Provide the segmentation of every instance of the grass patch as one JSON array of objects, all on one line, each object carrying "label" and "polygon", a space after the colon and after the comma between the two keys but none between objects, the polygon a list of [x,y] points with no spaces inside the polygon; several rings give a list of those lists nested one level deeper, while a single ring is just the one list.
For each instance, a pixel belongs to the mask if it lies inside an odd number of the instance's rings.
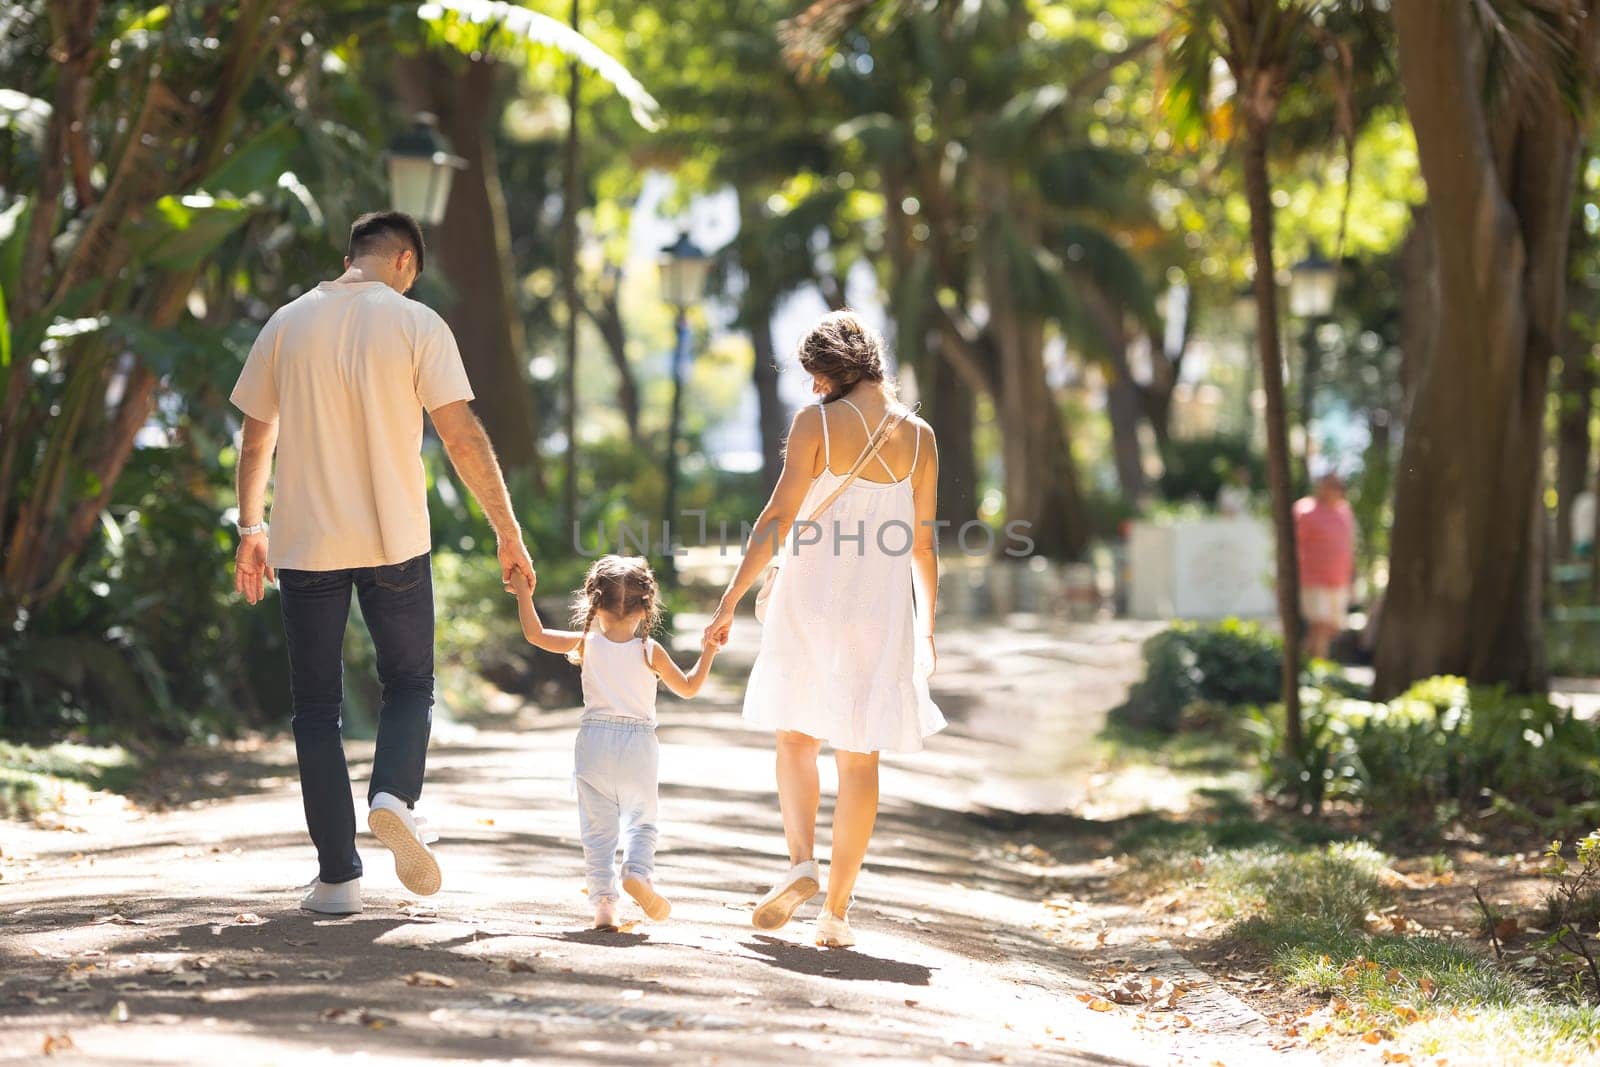
[{"label": "grass patch", "polygon": [[140,773],[139,765],[127,750],[117,746],[91,746],[64,742],[45,747],[0,742],[0,818],[26,818],[60,806],[70,794],[87,790],[128,791],[136,782]]},{"label": "grass patch", "polygon": [[1198,823],[1152,821],[1132,828],[1123,840],[1130,853],[1130,876],[1148,891],[1178,891],[1214,918],[1233,921],[1227,937],[1262,951],[1288,988],[1331,998],[1312,1031],[1338,1035],[1398,1035],[1402,1046],[1422,1054],[1446,1056],[1451,1063],[1591,1064],[1600,1045],[1600,1009],[1541,989],[1470,942],[1422,934],[1373,934],[1366,929],[1366,916],[1385,907],[1390,897],[1379,878],[1389,859],[1366,843],[1347,841],[1311,843],[1300,838],[1300,828],[1250,821],[1240,807],[1223,802],[1214,806],[1213,819]]},{"label": "grass patch", "polygon": [[1600,1046],[1600,1007],[1562,1001],[1535,987],[1464,942],[1425,935],[1375,935],[1347,925],[1303,916],[1292,920],[1250,920],[1236,927],[1236,936],[1270,951],[1273,967],[1292,988],[1330,996],[1333,1007],[1331,1029],[1338,1033],[1359,1034],[1404,1028],[1405,1044],[1426,1055],[1445,1055],[1458,1063],[1463,1055],[1495,1063],[1590,1064]]}]

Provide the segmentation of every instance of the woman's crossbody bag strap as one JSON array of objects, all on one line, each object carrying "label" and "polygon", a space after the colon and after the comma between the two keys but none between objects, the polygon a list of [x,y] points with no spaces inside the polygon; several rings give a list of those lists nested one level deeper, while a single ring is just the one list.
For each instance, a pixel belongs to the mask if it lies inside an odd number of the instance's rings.
[{"label": "woman's crossbody bag strap", "polygon": [[[907,411],[899,414],[884,423],[870,440],[839,486],[815,508],[805,522],[815,523],[853,482],[865,467],[877,455],[894,431],[911,413]],[[764,570],[763,581],[756,598],[755,613],[758,621],[764,621],[767,605],[773,591],[780,569],[779,557],[775,554]]]}]

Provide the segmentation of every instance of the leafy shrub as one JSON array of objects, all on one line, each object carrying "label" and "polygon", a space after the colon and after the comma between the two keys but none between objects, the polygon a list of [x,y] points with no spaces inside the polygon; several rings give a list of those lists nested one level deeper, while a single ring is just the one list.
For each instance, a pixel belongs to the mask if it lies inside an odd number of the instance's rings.
[{"label": "leafy shrub", "polygon": [[1600,727],[1543,698],[1510,696],[1499,688],[1469,687],[1462,678],[1427,678],[1387,704],[1364,701],[1309,687],[1302,691],[1303,748],[1297,760],[1283,756],[1281,707],[1255,715],[1256,731],[1262,742],[1268,789],[1314,806],[1326,799],[1346,799],[1395,820],[1413,820],[1417,812],[1495,814],[1540,826],[1569,826],[1600,811]]},{"label": "leafy shrub", "polygon": [[1163,471],[1157,487],[1165,500],[1176,502],[1197,498],[1208,504],[1214,504],[1221,488],[1233,471],[1242,466],[1250,472],[1250,487],[1259,490],[1265,487],[1265,468],[1263,458],[1253,451],[1246,436],[1218,435],[1210,438],[1170,440],[1162,451]]},{"label": "leafy shrub", "polygon": [[1281,667],[1281,639],[1257,624],[1229,618],[1219,623],[1204,624],[1179,622],[1145,642],[1146,676],[1131,689],[1127,702],[1113,713],[1128,726],[1171,733],[1178,729],[1185,710],[1201,702],[1227,707],[1266,704],[1278,698]]}]

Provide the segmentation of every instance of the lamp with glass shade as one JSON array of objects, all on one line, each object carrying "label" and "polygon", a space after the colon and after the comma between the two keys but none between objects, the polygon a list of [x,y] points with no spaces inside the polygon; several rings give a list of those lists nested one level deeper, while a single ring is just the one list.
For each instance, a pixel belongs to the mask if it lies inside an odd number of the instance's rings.
[{"label": "lamp with glass shade", "polygon": [[391,204],[394,209],[409,214],[423,225],[435,225],[443,220],[455,172],[466,168],[466,161],[452,154],[448,141],[439,133],[435,116],[424,112],[416,114],[412,128],[397,135],[388,145],[384,158],[389,179]]}]

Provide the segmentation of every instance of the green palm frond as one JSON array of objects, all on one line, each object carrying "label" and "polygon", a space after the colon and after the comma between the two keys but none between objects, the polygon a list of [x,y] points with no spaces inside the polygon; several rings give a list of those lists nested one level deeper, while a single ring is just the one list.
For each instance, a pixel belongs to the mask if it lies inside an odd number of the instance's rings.
[{"label": "green palm frond", "polygon": [[1142,268],[1134,256],[1107,231],[1082,222],[1069,222],[1056,227],[1050,235],[1050,242],[1059,253],[1067,271],[1093,278],[1098,286],[1119,305],[1128,309],[1151,332],[1158,330],[1159,320],[1155,306],[1155,295]]},{"label": "green palm frond", "polygon": [[1026,154],[1038,141],[1041,127],[1061,114],[1068,100],[1067,89],[1057,85],[1044,85],[1030,88],[1012,96],[992,119],[986,123],[978,135],[988,158],[1013,160]]},{"label": "green palm frond", "polygon": [[884,161],[893,159],[902,153],[909,144],[910,132],[903,121],[889,113],[877,112],[858,116],[836,127],[832,134],[833,142],[842,145],[854,144],[861,147],[870,159]]},{"label": "green palm frond", "polygon": [[1467,0],[1467,11],[1482,39],[1484,50],[1485,91],[1498,103],[1520,93],[1554,93],[1574,107],[1579,101],[1586,73],[1577,50],[1581,6],[1564,0]]},{"label": "green palm frond", "polygon": [[553,53],[581,64],[613,87],[628,103],[635,121],[645,129],[655,130],[659,104],[627,68],[586,37],[560,21],[504,0],[432,0],[417,7],[418,17],[443,31],[445,39],[465,51],[479,50],[487,43],[487,30],[492,27],[514,35],[521,50],[527,53]]}]

